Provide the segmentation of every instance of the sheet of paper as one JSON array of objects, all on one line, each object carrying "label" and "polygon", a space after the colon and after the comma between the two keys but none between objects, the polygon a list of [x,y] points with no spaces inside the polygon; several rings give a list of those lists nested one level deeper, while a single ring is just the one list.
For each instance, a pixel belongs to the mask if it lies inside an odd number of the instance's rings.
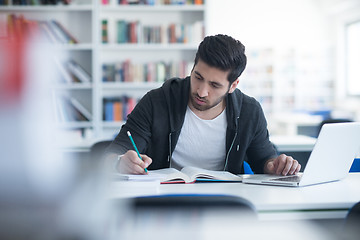
[{"label": "sheet of paper", "polygon": [[144,175],[126,174],[122,174],[116,173],[112,175],[113,180],[117,180],[139,181],[159,181],[163,179],[164,179],[165,176],[162,174],[150,172],[147,172],[149,173]]}]

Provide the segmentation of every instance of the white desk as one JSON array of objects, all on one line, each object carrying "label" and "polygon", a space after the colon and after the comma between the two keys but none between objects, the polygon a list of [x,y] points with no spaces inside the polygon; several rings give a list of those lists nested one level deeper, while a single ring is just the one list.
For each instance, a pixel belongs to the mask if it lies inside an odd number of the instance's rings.
[{"label": "white desk", "polygon": [[298,188],[267,186],[254,185],[239,183],[207,183],[185,184],[167,184],[157,185],[146,182],[142,188],[139,183],[126,182],[111,189],[110,198],[124,198],[149,195],[172,194],[223,194],[240,196],[252,202],[257,210],[260,220],[295,220],[318,219],[340,219],[345,217],[348,211],[355,203],[360,201],[360,173],[350,173],[346,179],[340,181]]}]

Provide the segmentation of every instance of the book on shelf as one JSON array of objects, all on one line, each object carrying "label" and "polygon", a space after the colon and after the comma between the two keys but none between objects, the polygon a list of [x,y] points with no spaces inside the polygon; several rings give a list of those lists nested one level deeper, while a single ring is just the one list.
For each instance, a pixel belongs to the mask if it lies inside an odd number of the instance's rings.
[{"label": "book on shelf", "polygon": [[75,61],[74,60],[70,60],[63,62],[57,59],[55,59],[56,66],[59,72],[59,74],[60,82],[69,83],[87,83],[91,82],[91,77],[89,73],[79,64]]},{"label": "book on shelf", "polygon": [[128,41],[127,34],[125,34],[127,31],[127,22],[124,20],[118,20],[117,23],[117,43],[127,43]]},{"label": "book on shelf", "polygon": [[134,79],[132,79],[130,73],[131,75],[131,69],[130,69],[131,67],[130,60],[127,60],[123,62],[123,81],[126,82],[130,82]]},{"label": "book on shelf", "polygon": [[106,77],[107,77],[105,81],[109,81],[122,82],[124,81],[123,64],[120,62],[118,62],[113,65],[113,71],[111,68],[111,64],[108,70],[105,66],[105,73]]},{"label": "book on shelf", "polygon": [[155,68],[155,63],[151,62],[148,63],[144,66],[146,75],[145,81],[148,82],[155,82],[155,77],[156,79],[155,73],[156,75]]},{"label": "book on shelf", "polygon": [[117,43],[138,43],[139,41],[138,35],[139,35],[140,26],[139,21],[131,21],[129,22],[124,20],[121,20],[117,21]]},{"label": "book on shelf", "polygon": [[26,19],[22,14],[18,15],[12,14],[8,14],[7,18],[8,34],[10,36],[14,36],[19,37],[24,33],[39,34],[45,37],[48,41],[52,43],[73,44],[78,43],[78,41],[59,21],[55,20],[46,21]]},{"label": "book on shelf", "polygon": [[66,43],[70,43],[74,44],[79,42],[78,41],[64,26],[59,22],[55,20],[53,20],[49,21],[53,24],[54,24],[55,28],[59,29],[59,30],[64,36],[66,40]]},{"label": "book on shelf", "polygon": [[67,42],[67,38],[65,36],[61,31],[61,30],[57,28],[54,24],[49,21],[45,21],[44,23],[46,23],[43,25],[46,25],[46,31],[45,31],[49,40],[53,43],[59,43],[64,44]]},{"label": "book on shelf", "polygon": [[75,82],[82,82],[87,83],[91,82],[91,77],[89,73],[79,64],[75,61],[74,60],[70,60],[66,62],[66,66],[69,71],[74,78]]},{"label": "book on shelf", "polygon": [[102,43],[108,43],[108,20],[104,19],[101,22],[101,27],[102,39]]},{"label": "book on shelf", "polygon": [[56,115],[58,116],[58,121],[61,122],[83,121],[88,121],[92,120],[92,115],[76,98],[69,96],[60,96],[55,99],[56,102],[55,105],[57,109]]},{"label": "book on shelf", "polygon": [[38,25],[41,32],[43,36],[45,36],[48,40],[49,42],[53,43],[57,43],[58,41],[57,37],[56,37],[54,32],[51,30],[51,26],[49,25],[47,21],[38,21]]},{"label": "book on shelf", "polygon": [[166,74],[166,65],[162,62],[160,62],[156,64],[156,74],[157,72],[156,82],[161,82],[165,81],[166,77],[167,77]]},{"label": "book on shelf", "polygon": [[69,104],[67,100],[63,97],[59,97],[55,99],[57,108],[56,110],[57,114],[56,114],[58,118],[57,119],[58,122],[67,122],[76,121],[75,111]]},{"label": "book on shelf", "polygon": [[115,101],[113,104],[113,121],[123,121],[124,117],[123,119],[123,103],[120,101]]},{"label": "book on shelf", "polygon": [[75,98],[73,97],[69,97],[69,99],[71,103],[76,109],[78,111],[84,116],[87,121],[93,120],[92,119],[92,114]]},{"label": "book on shelf", "polygon": [[60,82],[71,83],[73,82],[73,78],[70,73],[66,68],[64,65],[59,59],[55,58],[54,60],[56,65],[57,70],[58,68],[59,74]]},{"label": "book on shelf", "polygon": [[192,68],[193,63],[184,61],[176,62],[169,62],[167,63],[163,61],[143,63],[133,63],[129,60],[125,60],[127,61],[112,63],[104,63],[102,66],[102,81],[105,82],[163,82],[171,77],[176,76],[181,77],[185,77],[189,75]]},{"label": "book on shelf", "polygon": [[[119,4],[122,5],[202,5],[204,0],[119,0]],[[103,2],[103,4],[106,4],[104,1]]]},{"label": "book on shelf", "polygon": [[231,173],[227,171],[220,171],[208,170],[200,168],[188,166],[179,170],[172,168],[167,168],[156,170],[149,170],[147,175],[139,175],[125,174],[115,173],[114,176],[118,176],[118,179],[133,181],[149,181],[160,180],[160,183],[164,184],[181,183],[211,182],[242,182],[242,177]]},{"label": "book on shelf", "polygon": [[167,26],[163,24],[147,25],[149,24],[144,25],[139,21],[128,21],[123,19],[117,20],[116,29],[116,42],[120,44],[129,43],[163,44],[172,43],[194,43],[198,44],[204,37],[204,25],[203,21],[196,21],[192,23],[185,24],[177,23],[172,23]]},{"label": "book on shelf", "polygon": [[114,121],[114,103],[115,101],[109,99],[105,99],[107,100],[104,100],[104,120],[107,121]]},{"label": "book on shelf", "polygon": [[105,82],[114,82],[116,78],[117,79],[120,81],[124,81],[122,79],[123,75],[121,66],[119,67],[116,73],[115,72],[115,65],[113,64],[102,64],[102,81]]},{"label": "book on shelf", "polygon": [[49,20],[51,21],[46,21],[47,26],[48,24],[48,29],[50,29],[50,31],[46,31],[46,33],[51,35],[53,36],[47,36],[52,40],[53,40],[55,36],[56,42],[54,43],[69,44],[74,44],[78,43],[77,39],[67,30],[66,31],[65,27],[56,20]]},{"label": "book on shelf", "polygon": [[[52,5],[63,4],[67,5],[71,3],[71,1],[69,0],[12,0],[12,6],[13,5],[26,5],[24,6],[32,5],[36,6],[41,5]],[[9,4],[11,1],[9,0],[0,0],[0,6],[2,2],[2,1]]]},{"label": "book on shelf", "polygon": [[137,99],[133,97],[129,97],[124,95],[125,96],[110,98],[106,98],[102,101],[104,101],[103,106],[104,111],[103,112],[103,118],[104,120],[109,122],[118,121],[126,121],[127,117],[132,111],[135,107],[137,103]]},{"label": "book on shelf", "polygon": [[134,82],[143,82],[144,80],[144,69],[143,65],[137,64],[133,66],[131,75],[133,83]]}]

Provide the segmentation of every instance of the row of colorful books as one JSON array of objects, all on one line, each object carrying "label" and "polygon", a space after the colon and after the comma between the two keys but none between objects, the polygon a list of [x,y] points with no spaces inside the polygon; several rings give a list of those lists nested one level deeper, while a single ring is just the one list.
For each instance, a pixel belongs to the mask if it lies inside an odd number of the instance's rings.
[{"label": "row of colorful books", "polygon": [[[189,24],[176,24],[174,23],[167,26],[163,25],[155,25],[151,26],[143,24],[139,21],[117,20],[116,35],[115,33],[117,43],[160,43],[164,44],[169,43],[199,43],[204,37],[204,25],[203,21],[197,21],[193,23]],[[108,21],[103,19],[102,24],[102,43],[109,43],[108,35]]]},{"label": "row of colorful books", "polygon": [[91,121],[92,119],[92,114],[75,98],[67,95],[57,96],[54,95],[55,114],[57,122],[64,122],[85,121]]},{"label": "row of colorful books", "polygon": [[62,4],[66,4],[66,5],[71,3],[71,0],[11,0],[0,0],[0,5],[24,5],[22,6],[34,5],[38,6],[39,5],[53,5]]},{"label": "row of colorful books", "polygon": [[20,35],[20,37],[25,33],[42,36],[46,39],[51,43],[72,44],[78,43],[78,41],[61,23],[56,20],[42,21],[27,19],[21,14],[20,15],[12,14],[8,14],[7,17],[7,31],[8,37],[18,38]]},{"label": "row of colorful books", "polygon": [[[121,5],[186,5],[202,5],[204,1],[202,0],[117,0],[117,3]],[[109,4],[111,0],[102,0],[102,4],[105,5]]]},{"label": "row of colorful books", "polygon": [[110,98],[104,98],[103,103],[103,120],[112,122],[115,121],[126,121],[127,117],[132,111],[135,107],[137,103],[139,100],[133,97],[131,97],[124,95],[125,96]]},{"label": "row of colorful books", "polygon": [[66,83],[90,83],[92,80],[91,74],[90,74],[77,62],[72,59],[62,62],[57,59],[55,59],[56,64],[58,72],[59,80],[59,82]]},{"label": "row of colorful books", "polygon": [[167,79],[174,77],[185,77],[189,75],[191,70],[193,66],[192,62],[183,61],[177,62],[172,62],[166,63],[162,61],[158,62],[140,63],[133,64],[130,60],[126,60],[126,61],[114,63],[107,63],[102,65],[102,81],[105,82],[163,82]]}]

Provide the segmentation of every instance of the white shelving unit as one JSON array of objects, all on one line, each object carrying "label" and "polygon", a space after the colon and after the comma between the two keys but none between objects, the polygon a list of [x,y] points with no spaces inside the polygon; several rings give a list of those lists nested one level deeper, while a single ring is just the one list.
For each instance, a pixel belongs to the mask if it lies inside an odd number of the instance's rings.
[{"label": "white shelving unit", "polygon": [[[62,24],[66,30],[70,32],[79,42],[76,44],[57,44],[56,47],[61,53],[60,60],[67,60],[72,59],[81,65],[90,75],[94,76],[94,67],[95,31],[94,27],[96,22],[94,18],[96,10],[92,0],[75,0],[72,4],[68,5],[61,4],[57,5],[13,5],[11,0],[8,6],[0,5],[0,21],[6,21],[8,15],[13,14],[18,17],[21,16],[28,20],[41,21],[48,21],[55,20]],[[54,85],[54,91],[60,95],[65,94],[75,99],[93,114],[93,105],[92,100],[94,96],[93,82],[88,83],[58,83]],[[63,122],[56,124],[63,129],[95,129],[94,121],[72,121],[70,122]]]},{"label": "white shelving unit", "polygon": [[[12,5],[0,6],[0,20],[5,21],[8,14],[22,15],[27,19],[41,21],[57,20],[78,40],[78,44],[63,44],[58,46],[62,52],[66,52],[66,57],[74,60],[82,66],[92,77],[92,81],[88,83],[59,83],[54,86],[54,90],[58,93],[63,93],[77,99],[92,115],[92,121],[80,121],[64,122],[57,125],[63,129],[72,131],[80,129],[84,135],[84,142],[92,143],[98,139],[107,139],[113,137],[119,130],[124,121],[104,121],[104,109],[103,102],[104,98],[117,97],[123,95],[127,95],[138,98],[142,97],[149,90],[161,86],[162,82],[102,82],[102,66],[106,63],[115,63],[128,60],[136,64],[142,64],[160,61],[169,62],[187,61],[191,66],[194,59],[197,47],[201,40],[185,43],[129,43],[121,44],[116,42],[116,21],[120,19],[128,21],[138,21],[148,25],[191,24],[195,22],[206,22],[206,5],[117,5],[114,0],[108,5],[103,5],[100,0],[74,0],[68,5],[58,4],[60,5],[18,6]],[[109,42],[105,44],[102,43],[101,23],[103,19],[108,20],[108,26]],[[65,144],[79,146],[78,137],[74,137],[77,142],[72,144],[71,139]]]},{"label": "white shelving unit", "polygon": [[[148,26],[161,25],[166,26],[170,24],[192,24],[195,22],[205,22],[206,10],[206,5],[134,5],[117,5],[113,3],[107,5],[102,5],[99,9],[99,29],[101,29],[101,20],[107,20],[108,26],[108,43],[100,44],[99,54],[100,53],[98,66],[102,66],[103,64],[121,62],[129,59],[133,64],[143,64],[161,61],[166,63],[170,62],[187,61],[191,64],[193,62],[198,45],[201,40],[187,43],[143,43],[140,39],[138,43],[117,43],[116,37],[117,35],[116,22],[120,20],[128,21],[136,21],[140,23],[140,27],[147,25]],[[103,98],[125,95],[140,98],[148,91],[154,88],[161,86],[163,82],[103,82],[99,81],[99,94],[97,106],[99,107],[98,112],[103,113],[104,109],[102,104]],[[102,115],[99,115],[101,137],[112,137],[117,134],[123,122],[122,121],[114,122],[104,121]]]},{"label": "white shelving unit", "polygon": [[244,73],[241,77],[239,88],[243,91],[259,100],[263,107],[266,114],[271,115],[279,113],[293,113],[299,111],[313,112],[328,110],[333,107],[334,88],[333,84],[334,80],[335,71],[331,49],[322,48],[305,50],[289,48],[280,49],[272,48],[251,48],[247,50],[248,60],[248,65]]}]

